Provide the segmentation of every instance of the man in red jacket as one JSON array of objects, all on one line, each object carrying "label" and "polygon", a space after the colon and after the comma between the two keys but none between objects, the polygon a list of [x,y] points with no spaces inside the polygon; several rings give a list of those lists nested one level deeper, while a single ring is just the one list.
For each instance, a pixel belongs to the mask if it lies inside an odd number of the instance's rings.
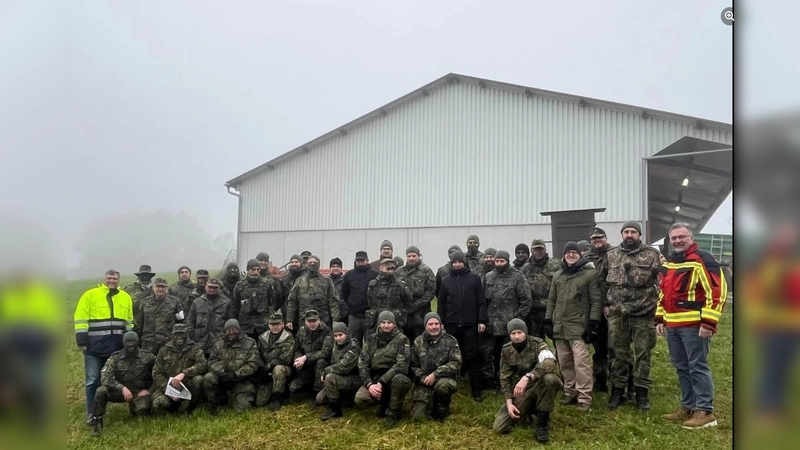
[{"label": "man in red jacket", "polygon": [[670,227],[669,236],[674,252],[662,266],[661,290],[655,318],[657,334],[666,337],[672,364],[676,369],[681,390],[681,405],[674,413],[663,416],[668,421],[683,422],[683,428],[699,428],[717,426],[717,420],[713,413],[713,401],[714,389],[711,371],[708,362],[710,339],[716,331],[716,327],[722,313],[727,296],[726,280],[719,264],[712,255],[699,249],[693,238],[690,227],[684,223],[675,223]]}]

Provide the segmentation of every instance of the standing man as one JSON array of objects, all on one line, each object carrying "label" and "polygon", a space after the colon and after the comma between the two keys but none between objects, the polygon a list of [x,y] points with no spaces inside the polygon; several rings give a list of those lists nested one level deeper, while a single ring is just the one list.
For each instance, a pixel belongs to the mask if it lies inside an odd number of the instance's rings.
[{"label": "standing man", "polygon": [[367,291],[369,282],[378,277],[379,273],[371,268],[369,261],[367,252],[363,251],[359,251],[355,253],[354,269],[349,271],[344,275],[344,279],[342,287],[342,298],[347,305],[350,312],[348,320],[348,328],[350,332],[350,337],[360,343],[363,342],[364,336],[371,334],[372,330],[368,330],[365,334],[365,314],[368,307]]},{"label": "standing man", "polygon": [[308,261],[308,260],[312,255],[312,254],[309,250],[305,250],[301,252],[300,257],[301,255],[303,265],[305,265]]},{"label": "standing man", "polygon": [[291,373],[295,343],[294,335],[284,329],[284,318],[278,311],[269,316],[269,331],[262,334],[259,338],[258,343],[263,365],[260,369],[259,384],[256,396],[256,406],[260,407],[270,402],[271,411],[277,411],[286,397],[287,387],[287,381]]},{"label": "standing man", "polygon": [[[174,324],[171,338],[161,349],[157,355],[153,369],[154,391],[152,395],[154,410],[161,411],[177,412],[182,404],[186,404],[186,412],[191,413],[199,403],[202,398],[202,387],[203,376],[207,371],[207,360],[201,347],[188,338],[186,324]],[[182,384],[191,392],[191,399],[183,402],[181,399],[168,397],[165,393],[170,377],[174,378],[170,384],[173,388],[180,389]]]},{"label": "standing man", "polygon": [[424,318],[425,330],[422,335],[416,338],[412,347],[411,374],[415,384],[412,401],[412,420],[421,420],[425,418],[429,403],[431,403],[431,417],[443,423],[450,413],[451,396],[458,390],[457,379],[460,373],[462,361],[458,340],[444,330],[439,315],[430,311]]},{"label": "standing man", "polygon": [[260,268],[260,275],[265,282],[271,286],[273,302],[273,311],[278,311],[283,307],[285,299],[283,296],[283,288],[279,278],[275,276],[278,273],[277,269],[272,266],[269,259],[270,257],[268,253],[264,252],[259,252],[255,259],[259,262]]},{"label": "standing man", "polygon": [[403,262],[402,258],[393,256],[393,245],[390,240],[385,240],[381,243],[380,250],[380,257],[375,261],[370,264],[371,268],[374,270],[379,271],[380,264],[383,259],[393,259],[398,267],[403,267]]},{"label": "standing man", "polygon": [[350,311],[348,306],[342,295],[342,289],[344,282],[343,264],[340,258],[332,258],[329,263],[329,277],[333,283],[335,289],[336,289],[339,300],[339,317],[332,318],[332,320],[342,322],[346,325],[349,320]]},{"label": "standing man", "polygon": [[669,421],[683,421],[683,428],[699,428],[717,426],[717,420],[713,412],[714,385],[708,359],[710,340],[716,332],[717,323],[721,317],[727,297],[727,283],[721,266],[712,255],[699,249],[693,238],[691,228],[686,223],[674,223],[669,230],[670,243],[674,251],[664,264],[659,301],[655,317],[657,335],[666,337],[671,361],[676,370],[681,390],[681,406],[673,413],[662,416]]},{"label": "standing man", "polygon": [[205,286],[205,293],[194,301],[188,314],[186,323],[188,336],[202,348],[207,359],[209,358],[215,342],[224,337],[224,324],[232,318],[231,301],[228,297],[221,293],[220,282],[215,279],[210,279]]},{"label": "standing man", "polygon": [[[293,287],[297,279],[298,279],[306,273],[306,269],[303,261],[303,257],[297,254],[291,256],[289,263],[288,273],[285,273],[280,279],[282,290],[282,298],[284,302],[286,302]],[[290,321],[286,313],[286,304],[279,305],[279,306],[288,324]]]},{"label": "standing man", "polygon": [[472,397],[477,403],[482,401],[486,382],[491,378],[491,364],[477,357],[479,334],[485,334],[488,320],[483,286],[480,277],[471,271],[466,265],[466,256],[461,252],[456,252],[451,255],[452,270],[442,283],[438,299],[438,313],[450,335],[454,336],[460,347],[464,364],[469,372],[469,377]]},{"label": "standing man", "polygon": [[190,293],[188,298],[187,305],[185,305],[184,314],[188,314],[195,299],[201,297],[205,292],[205,286],[209,279],[209,274],[208,270],[204,269],[199,269],[196,273],[196,280],[197,280],[195,289]]},{"label": "standing man", "polygon": [[175,323],[184,320],[184,314],[179,298],[168,294],[168,284],[165,279],[160,277],[153,280],[153,294],[142,299],[134,308],[134,330],[140,338],[141,347],[156,355],[161,347],[166,343],[172,332]]},{"label": "standing man", "polygon": [[590,242],[587,240],[579,240],[577,243],[579,249],[582,256],[585,256],[591,249],[592,248]]},{"label": "standing man", "polygon": [[[597,392],[608,392],[608,377],[609,361],[611,357],[608,342],[608,321],[605,314],[601,314],[600,326],[594,346],[594,352],[592,356],[593,364],[594,381],[593,390]],[[608,242],[606,233],[603,229],[594,227],[590,232],[590,241],[591,249],[584,255],[588,261],[594,264],[595,269],[600,276],[600,283],[603,305],[608,304],[608,285],[602,274],[607,266],[607,254],[613,248]],[[633,391],[632,380],[632,369],[628,384],[629,391]]]},{"label": "standing man", "polygon": [[377,278],[369,282],[367,292],[368,308],[365,314],[365,325],[367,329],[374,329],[378,323],[376,319],[380,311],[391,311],[395,317],[394,324],[402,330],[406,326],[408,314],[413,309],[413,297],[407,286],[395,277],[396,264],[394,260],[386,258],[381,261],[380,272]]},{"label": "standing man", "polygon": [[472,235],[468,236],[466,244],[467,248],[467,265],[472,273],[479,275],[482,275],[484,267],[484,253],[479,251],[480,241],[477,235]]},{"label": "standing man", "polygon": [[270,262],[270,255],[265,252],[259,252],[255,259],[259,261],[260,267],[261,268],[260,275],[263,277],[274,278],[273,268]]},{"label": "standing man", "polygon": [[650,357],[656,338],[654,319],[658,296],[657,276],[660,268],[659,253],[643,243],[640,239],[641,233],[640,225],[634,221],[628,221],[621,227],[622,244],[608,252],[608,261],[600,278],[605,278],[609,286],[607,301],[603,313],[607,315],[609,328],[609,343],[613,350],[610,372],[613,387],[608,403],[608,408],[613,411],[626,402],[625,389],[629,373],[629,364],[633,364],[633,373],[637,407],[642,410],[650,410],[648,392],[652,386]]},{"label": "standing man", "polygon": [[229,263],[221,280],[221,289],[223,294],[227,297],[232,299],[234,296],[234,290],[237,283],[243,279],[238,264],[234,262]]},{"label": "standing man", "polygon": [[104,274],[103,283],[86,291],[79,300],[74,313],[74,326],[76,343],[84,355],[85,385],[87,424],[92,425],[93,402],[101,380],[101,370],[111,355],[123,348],[123,334],[133,328],[133,307],[130,295],[123,290],[118,289],[120,275],[118,271],[111,269]]},{"label": "standing man", "polygon": [[553,277],[561,268],[560,261],[549,257],[544,240],[538,239],[533,239],[530,250],[532,254],[521,270],[527,279],[531,289],[533,304],[531,311],[528,317],[524,319],[529,328],[529,333],[544,340],[543,325],[544,318]]},{"label": "standing man", "polygon": [[436,282],[434,273],[427,265],[422,262],[419,248],[412,245],[406,249],[406,264],[395,271],[395,277],[410,289],[413,299],[413,306],[409,313],[407,322],[404,331],[411,342],[424,331],[423,317],[432,310],[430,305],[434,295]]},{"label": "standing man", "polygon": [[452,268],[450,261],[450,257],[455,251],[462,252],[460,246],[456,245],[452,245],[448,250],[448,262],[442,266],[437,269],[436,278],[436,282],[435,295],[438,297],[440,287],[443,279],[448,276]]},{"label": "standing man", "polygon": [[179,280],[171,285],[169,287],[169,295],[175,296],[180,300],[181,310],[187,313],[191,305],[189,301],[191,293],[196,289],[197,285],[191,280],[192,272],[189,267],[184,265],[178,269]]},{"label": "standing man", "polygon": [[523,267],[528,261],[530,256],[530,252],[527,245],[523,243],[519,243],[515,248],[515,258],[513,261],[513,267],[516,269],[521,271]]},{"label": "standing man", "polygon": [[237,283],[234,289],[231,311],[232,316],[238,320],[242,332],[255,340],[268,329],[268,318],[275,310],[274,290],[269,281],[260,276],[260,264],[256,259],[250,259],[247,265],[247,275],[245,279]]},{"label": "standing man", "polygon": [[287,320],[286,327],[290,330],[296,330],[295,326],[299,323],[299,315],[309,310],[316,310],[324,324],[330,329],[334,320],[339,317],[339,301],[338,294],[331,279],[320,274],[320,258],[313,255],[306,261],[306,269],[307,273],[298,278],[288,296],[286,306]]},{"label": "standing man", "polygon": [[324,368],[322,375],[323,388],[317,396],[316,401],[319,405],[328,402],[328,410],[319,418],[323,421],[342,416],[341,399],[343,392],[352,400],[353,396],[361,384],[361,380],[358,369],[358,361],[360,353],[360,344],[354,339],[350,339],[347,326],[341,322],[335,322],[333,328],[333,334],[334,344],[332,349],[331,364]]},{"label": "standing man", "polygon": [[254,376],[261,364],[256,342],[241,332],[238,321],[230,318],[225,324],[224,328],[225,336],[215,342],[209,361],[208,371],[203,377],[203,387],[207,398],[212,407],[211,414],[216,415],[221,405],[227,403],[229,393],[233,399],[233,404],[235,411],[240,413],[250,409],[255,399],[255,393]]},{"label": "standing man", "polygon": [[485,279],[485,275],[492,271],[495,267],[494,265],[494,261],[497,250],[491,247],[484,250],[484,258],[483,269],[480,274],[480,278],[483,283]]},{"label": "standing man", "polygon": [[532,301],[530,286],[521,272],[511,267],[509,262],[510,256],[507,251],[502,250],[497,252],[495,259],[495,270],[486,276],[485,296],[488,304],[488,316],[494,337],[493,353],[495,361],[495,374],[499,374],[499,367],[502,348],[509,340],[509,334],[507,330],[507,325],[512,319],[519,318],[524,320],[530,312]]},{"label": "standing man", "polygon": [[139,300],[152,294],[152,280],[156,274],[151,271],[151,265],[139,265],[139,271],[134,273],[137,277],[137,281],[125,287],[123,290],[130,295],[133,304],[136,304]]}]

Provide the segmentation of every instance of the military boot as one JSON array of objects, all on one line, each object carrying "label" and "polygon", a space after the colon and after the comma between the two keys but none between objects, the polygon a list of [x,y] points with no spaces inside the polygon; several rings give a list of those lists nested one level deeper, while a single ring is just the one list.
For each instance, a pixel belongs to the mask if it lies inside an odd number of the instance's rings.
[{"label": "military boot", "polygon": [[438,404],[436,410],[436,415],[435,419],[443,423],[450,414],[450,409],[451,397],[443,397]]},{"label": "military boot", "polygon": [[620,406],[626,404],[625,388],[612,387],[611,395],[610,395],[607,406],[609,410],[614,411]]},{"label": "military boot", "polygon": [[650,410],[650,403],[648,397],[648,389],[641,387],[636,387],[635,399],[637,407],[641,410],[646,411]]},{"label": "military boot", "polygon": [[386,413],[385,422],[385,428],[391,428],[395,427],[400,418],[400,411],[393,410],[389,409]]},{"label": "military boot", "polygon": [[632,403],[635,402],[636,396],[636,387],[634,386],[634,382],[632,374],[632,365],[630,374],[628,378],[627,393],[627,400]]},{"label": "military boot", "polygon": [[103,426],[104,428],[103,416],[93,416],[93,421],[92,436],[100,436],[102,432]]},{"label": "military boot", "polygon": [[334,402],[330,401],[328,405],[326,412],[320,417],[320,420],[325,421],[338,417],[343,417],[343,412],[341,406],[339,402]]},{"label": "military boot", "polygon": [[274,411],[278,411],[281,408],[282,404],[282,395],[280,394],[272,394],[272,399],[269,406],[270,410]]},{"label": "military boot", "polygon": [[607,379],[605,375],[596,375],[594,381],[593,388],[593,392],[598,392],[606,393],[608,392]]},{"label": "military boot", "polygon": [[535,434],[535,438],[537,442],[544,443],[549,442],[549,412],[543,412],[539,411],[537,415],[537,424]]}]

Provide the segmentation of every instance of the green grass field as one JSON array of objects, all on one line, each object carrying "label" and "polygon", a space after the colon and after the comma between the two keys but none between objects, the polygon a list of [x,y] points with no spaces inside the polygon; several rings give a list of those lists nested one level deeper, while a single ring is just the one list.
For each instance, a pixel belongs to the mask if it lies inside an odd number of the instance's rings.
[{"label": "green grass field", "polygon": [[[495,412],[503,403],[502,397],[489,394],[481,405],[470,399],[468,385],[464,382],[453,400],[452,414],[446,423],[430,422],[415,425],[405,418],[395,429],[385,430],[382,420],[374,417],[374,410],[345,409],[345,417],[324,423],[317,418],[325,409],[309,411],[304,402],[296,401],[277,412],[259,408],[238,416],[229,409],[212,418],[203,406],[190,417],[168,416],[132,419],[124,405],[111,404],[106,417],[106,429],[100,438],[92,438],[90,429],[84,425],[83,358],[74,343],[70,319],[68,326],[67,421],[67,448],[103,449],[114,447],[160,449],[192,448],[197,449],[257,449],[279,445],[285,448],[332,449],[407,449],[530,448],[536,445],[531,427],[516,428],[510,435],[495,435],[491,428]],[[660,337],[652,356],[654,387],[651,393],[652,411],[643,414],[629,405],[612,414],[605,409],[607,394],[596,395],[591,412],[583,414],[558,404],[551,418],[551,447],[577,449],[615,448],[660,449],[688,446],[705,449],[730,448],[733,442],[732,419],[733,414],[732,391],[732,313],[726,312],[713,341],[710,359],[716,388],[715,408],[719,421],[719,427],[699,430],[684,430],[680,426],[663,421],[660,416],[678,407],[679,390],[674,370],[670,364],[665,341]],[[68,317],[72,317],[75,305],[82,292],[98,282],[85,281],[68,281]],[[127,276],[122,282],[123,287],[133,280]]]}]

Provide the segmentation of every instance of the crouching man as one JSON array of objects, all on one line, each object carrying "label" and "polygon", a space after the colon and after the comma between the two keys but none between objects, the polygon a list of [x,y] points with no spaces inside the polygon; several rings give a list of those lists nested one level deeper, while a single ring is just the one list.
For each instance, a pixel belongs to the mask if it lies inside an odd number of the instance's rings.
[{"label": "crouching man", "polygon": [[204,375],[203,386],[208,400],[212,407],[211,414],[217,415],[220,405],[227,404],[227,395],[232,393],[234,409],[238,412],[243,412],[251,408],[254,400],[256,390],[252,379],[261,364],[256,341],[242,333],[237,319],[230,319],[224,325],[225,337],[216,341],[209,360],[209,372]]},{"label": "crouching man", "polygon": [[535,412],[537,417],[536,440],[543,443],[549,441],[549,415],[553,409],[555,396],[564,385],[554,355],[545,342],[537,337],[527,335],[527,327],[524,321],[518,318],[510,321],[507,326],[511,341],[502,346],[500,374],[501,389],[506,399],[505,405],[496,414],[493,429],[499,433],[509,432],[514,423],[527,415],[531,415]]},{"label": "crouching man", "polygon": [[271,410],[276,411],[281,408],[282,402],[286,399],[287,381],[291,373],[292,358],[295,344],[295,338],[289,331],[285,330],[285,323],[281,313],[277,312],[271,315],[268,322],[269,330],[260,335],[258,345],[262,360],[264,364],[259,370],[259,384],[256,396],[256,406],[260,407],[265,405],[269,402]]},{"label": "crouching man", "polygon": [[427,407],[431,404],[431,418],[444,422],[450,411],[451,396],[458,390],[457,378],[461,370],[462,360],[460,349],[456,338],[446,332],[442,327],[440,316],[436,313],[430,312],[425,315],[423,320],[425,331],[415,339],[412,349],[411,370],[415,384],[412,399],[412,420],[418,421],[424,419],[427,415]]},{"label": "crouching man", "polygon": [[[201,346],[188,339],[187,328],[186,324],[174,324],[171,339],[161,348],[157,356],[153,370],[154,388],[153,397],[153,408],[157,411],[165,410],[171,412],[179,411],[182,406],[185,412],[190,414],[197,406],[202,398],[203,386],[203,376],[207,370],[207,362]],[[191,394],[191,399],[187,401],[167,396],[165,392],[170,377],[174,377],[171,384],[174,389],[180,389],[181,383],[186,387]]]},{"label": "crouching man", "polygon": [[330,365],[324,368],[321,378],[323,388],[316,397],[316,403],[321,404],[328,403],[328,409],[320,418],[323,422],[336,417],[341,417],[343,413],[341,408],[342,396],[347,395],[351,401],[356,391],[361,385],[361,379],[358,369],[358,362],[360,351],[360,347],[357,341],[349,337],[348,327],[343,322],[335,322],[333,326],[333,335],[334,343]]}]

